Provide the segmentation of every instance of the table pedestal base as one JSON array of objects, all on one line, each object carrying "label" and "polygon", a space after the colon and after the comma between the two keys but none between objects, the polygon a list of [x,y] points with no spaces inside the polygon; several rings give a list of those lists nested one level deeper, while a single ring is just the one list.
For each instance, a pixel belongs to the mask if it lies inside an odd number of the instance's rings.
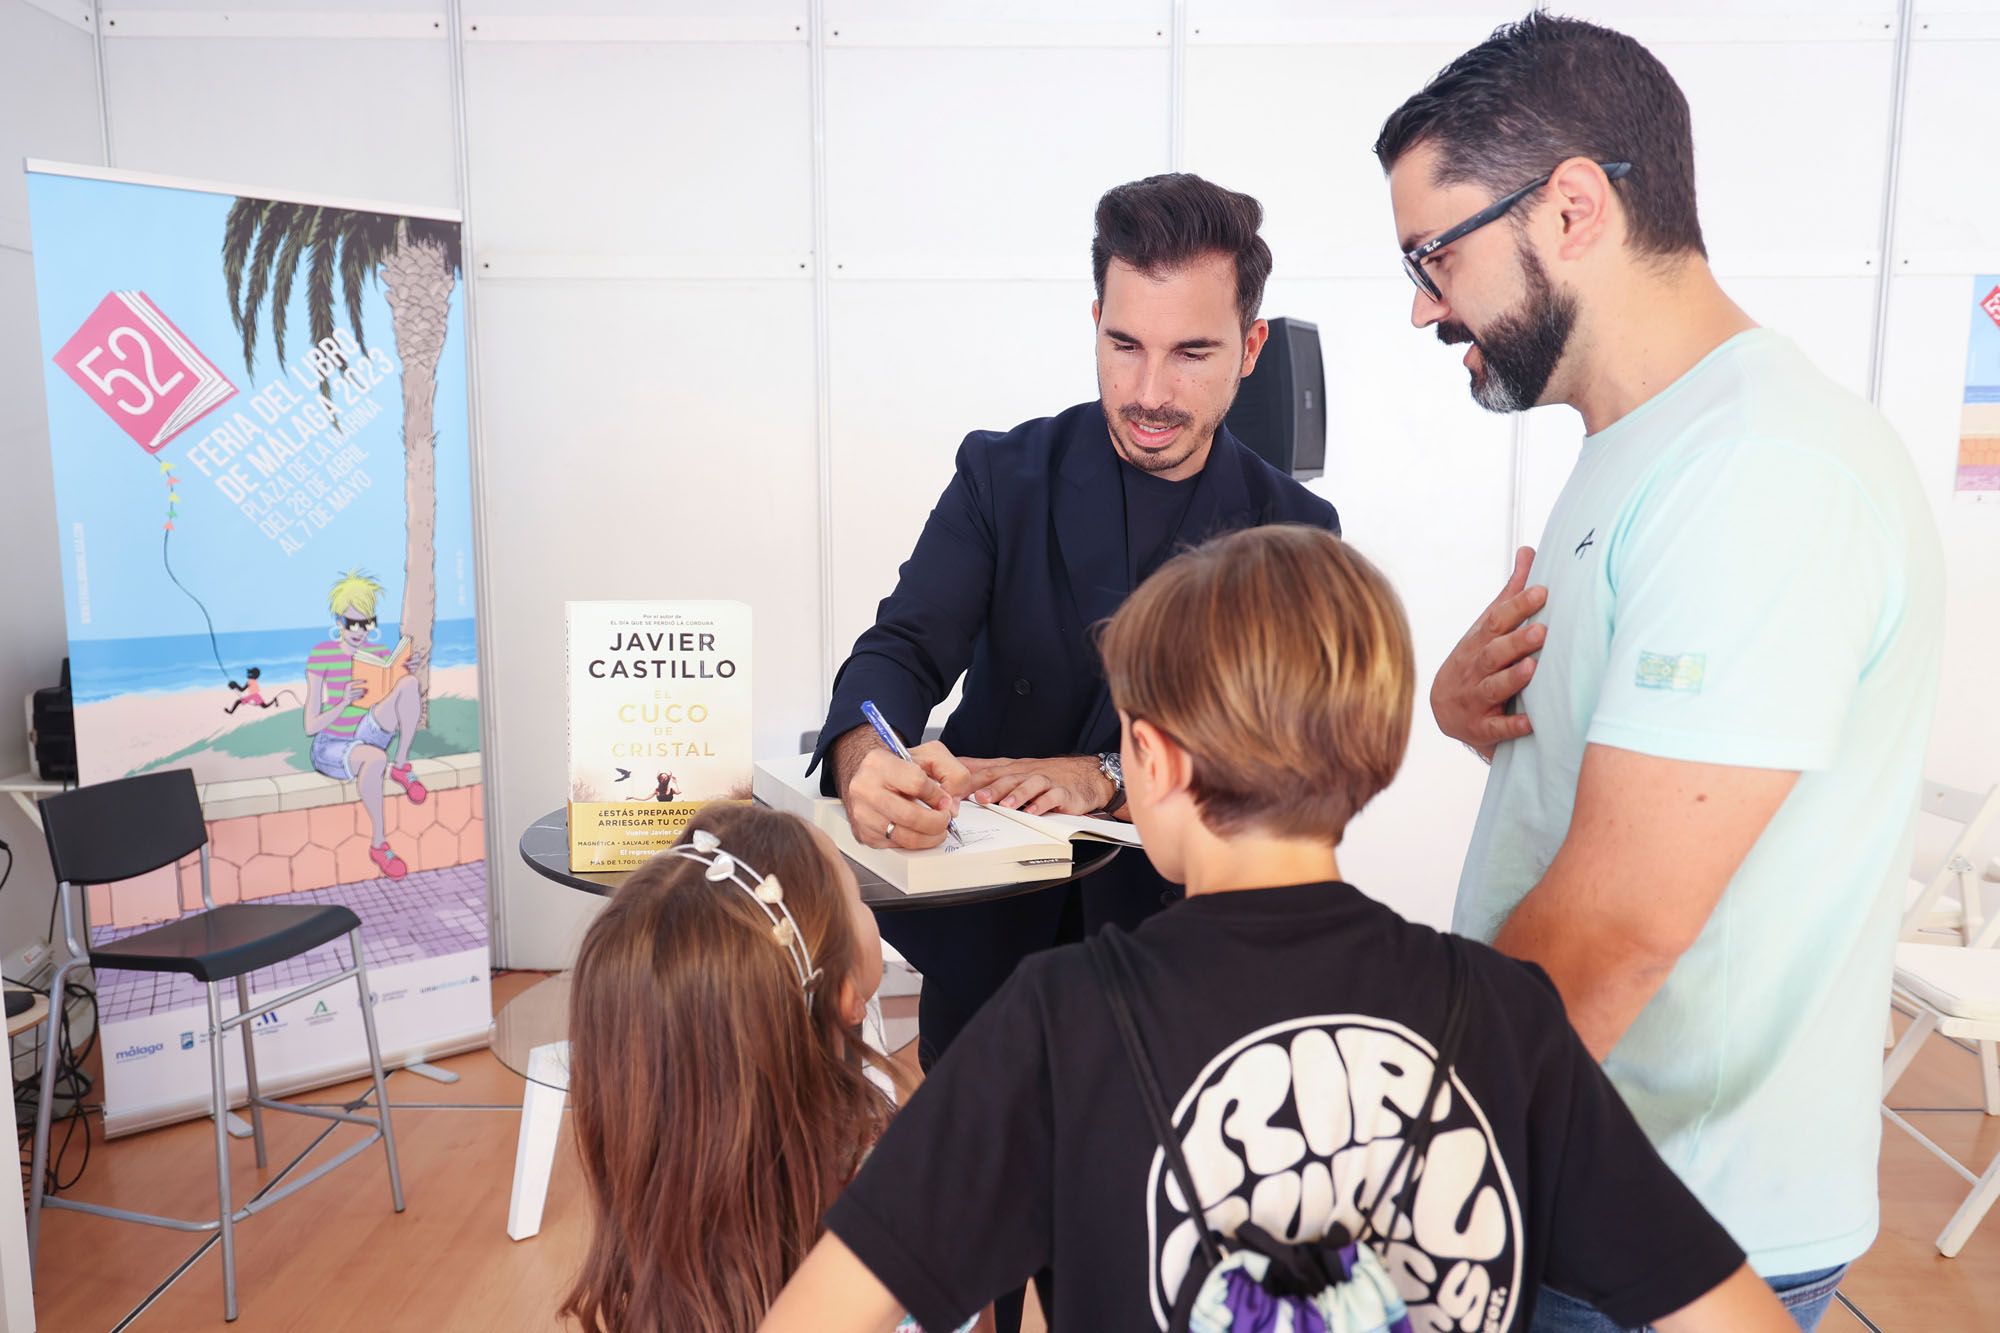
[{"label": "table pedestal base", "polygon": [[539,1234],[560,1128],[567,1099],[566,1086],[570,1044],[565,1040],[534,1048],[530,1055],[508,1218],[508,1237],[517,1241]]}]

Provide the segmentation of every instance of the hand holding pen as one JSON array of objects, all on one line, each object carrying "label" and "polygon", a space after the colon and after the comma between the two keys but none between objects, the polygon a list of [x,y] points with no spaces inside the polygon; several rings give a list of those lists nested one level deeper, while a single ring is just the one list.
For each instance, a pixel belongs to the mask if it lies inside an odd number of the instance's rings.
[{"label": "hand holding pen", "polygon": [[[921,769],[921,765],[899,738],[872,700],[861,702],[861,713],[886,747],[900,759]],[[964,841],[954,818],[947,821],[947,833],[954,846],[962,846]],[[887,836],[893,838],[893,824],[889,824]]]},{"label": "hand holding pen", "polygon": [[916,851],[938,847],[950,838],[951,815],[971,785],[970,773],[941,743],[933,742],[903,748],[892,727],[885,738],[864,712],[857,725],[835,741],[828,756],[854,837],[865,846]]}]

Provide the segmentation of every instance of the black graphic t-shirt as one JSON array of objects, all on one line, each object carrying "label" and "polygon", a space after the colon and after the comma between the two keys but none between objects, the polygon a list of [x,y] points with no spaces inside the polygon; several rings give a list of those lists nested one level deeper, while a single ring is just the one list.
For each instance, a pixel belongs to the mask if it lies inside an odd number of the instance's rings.
[{"label": "black graphic t-shirt", "polygon": [[[1461,950],[1471,1016],[1409,1210],[1373,1243],[1421,1330],[1487,1333],[1526,1327],[1541,1284],[1577,1295],[1628,1328],[1665,1316],[1716,1286],[1743,1262],[1743,1254],[1660,1159],[1569,1025],[1554,989],[1540,969],[1409,923],[1348,885],[1331,883],[1199,896],[1172,905],[1127,939],[1135,1012],[1212,1227],[1227,1235],[1249,1219],[1281,1239],[1319,1238],[1336,1222],[1357,1233],[1429,1088],[1446,1010],[1449,946]],[[828,1214],[827,1223],[926,1328],[952,1327],[1046,1266],[1054,1268],[1054,1331],[1160,1330],[1197,1253],[1196,1228],[1154,1138],[1089,956],[1075,945],[1029,958],[963,1032]]]}]

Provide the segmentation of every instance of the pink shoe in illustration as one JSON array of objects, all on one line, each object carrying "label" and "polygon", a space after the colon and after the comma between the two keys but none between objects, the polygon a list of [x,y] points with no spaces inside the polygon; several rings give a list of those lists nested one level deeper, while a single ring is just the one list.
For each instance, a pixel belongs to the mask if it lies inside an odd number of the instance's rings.
[{"label": "pink shoe in illustration", "polygon": [[427,790],[423,784],[413,776],[412,764],[406,762],[399,766],[392,766],[387,770],[390,778],[402,786],[412,804],[422,804],[427,798]]},{"label": "pink shoe in illustration", "polygon": [[378,866],[383,875],[391,879],[402,879],[408,872],[408,865],[390,847],[386,840],[382,844],[369,848],[370,859]]}]

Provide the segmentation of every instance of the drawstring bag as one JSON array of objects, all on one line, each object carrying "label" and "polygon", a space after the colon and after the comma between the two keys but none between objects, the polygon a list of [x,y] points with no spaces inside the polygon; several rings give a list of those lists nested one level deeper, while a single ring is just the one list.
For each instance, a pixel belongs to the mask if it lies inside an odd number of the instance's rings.
[{"label": "drawstring bag", "polygon": [[1449,972],[1446,1020],[1432,1078],[1418,1121],[1401,1144],[1356,1237],[1338,1224],[1320,1239],[1287,1243],[1248,1221],[1228,1240],[1211,1231],[1159,1085],[1132,1014],[1130,969],[1113,935],[1099,933],[1086,944],[1158,1142],[1199,1231],[1199,1251],[1176,1300],[1169,1323],[1170,1333],[1413,1333],[1406,1306],[1369,1241],[1391,1184],[1402,1174],[1382,1236],[1386,1240],[1398,1212],[1405,1214],[1435,1128],[1434,1112],[1462,1039],[1468,1013],[1457,944],[1446,937]]}]

